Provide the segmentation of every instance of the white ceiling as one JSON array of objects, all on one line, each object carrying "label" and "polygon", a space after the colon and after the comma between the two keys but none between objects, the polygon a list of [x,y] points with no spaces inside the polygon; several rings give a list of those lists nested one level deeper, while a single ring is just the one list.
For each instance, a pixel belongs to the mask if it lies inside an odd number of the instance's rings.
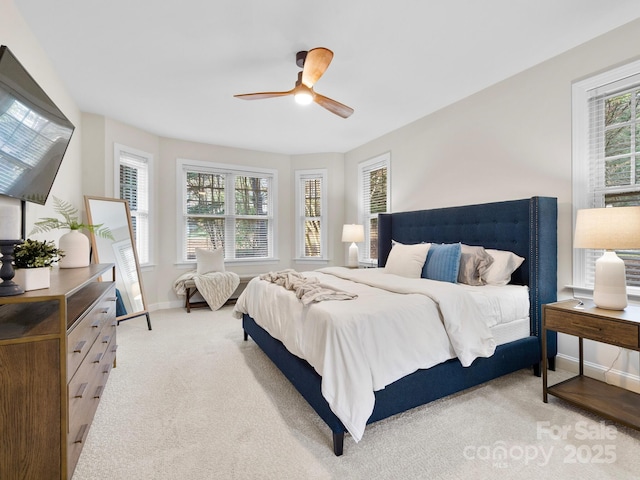
[{"label": "white ceiling", "polygon": [[[14,0],[81,110],[103,115],[165,137],[286,154],[346,152],[640,16],[640,2],[634,0],[243,0]],[[355,108],[354,115],[345,120],[314,104],[302,108],[290,97],[251,101],[232,98],[237,93],[291,90],[297,77],[296,52],[319,46],[334,50],[334,59],[324,76],[314,85],[317,92]]]}]

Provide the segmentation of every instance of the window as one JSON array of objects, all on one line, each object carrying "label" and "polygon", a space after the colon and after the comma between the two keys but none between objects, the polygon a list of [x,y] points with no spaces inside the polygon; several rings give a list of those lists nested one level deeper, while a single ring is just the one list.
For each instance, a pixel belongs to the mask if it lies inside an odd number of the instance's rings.
[{"label": "window", "polygon": [[327,170],[301,170],[295,172],[296,190],[296,258],[306,260],[327,260],[327,254],[327,196],[326,192],[327,184]]},{"label": "window", "polygon": [[273,214],[275,210],[276,172],[271,170],[184,160],[178,160],[178,177],[179,184],[178,190],[182,207],[180,220],[179,257],[183,262],[195,261],[195,248],[224,248],[225,260],[261,261],[275,259],[275,243],[274,239],[275,219]]},{"label": "window", "polygon": [[[573,185],[575,210],[609,206],[627,206],[640,205],[640,62],[636,62],[574,84],[572,93],[573,111]],[[574,284],[579,287],[593,287],[595,274],[595,261],[603,252],[599,250],[574,249]],[[640,287],[640,251],[617,251],[618,255],[625,261],[628,287]]]},{"label": "window", "polygon": [[153,155],[121,145],[116,144],[114,148],[115,180],[115,190],[121,199],[127,200],[129,205],[138,258],[141,265],[151,263],[150,228],[150,217],[149,213],[150,197],[150,172]]},{"label": "window", "polygon": [[367,263],[376,263],[378,256],[378,214],[390,212],[390,154],[387,153],[367,161],[360,163],[358,167],[359,218],[364,227],[365,237],[364,247],[359,249],[360,261]]}]

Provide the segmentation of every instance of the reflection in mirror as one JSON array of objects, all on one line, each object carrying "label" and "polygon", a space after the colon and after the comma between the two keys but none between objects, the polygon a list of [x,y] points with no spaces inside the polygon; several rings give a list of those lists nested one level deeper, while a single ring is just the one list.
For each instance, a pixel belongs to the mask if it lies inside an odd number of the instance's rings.
[{"label": "reflection in mirror", "polygon": [[[114,263],[116,267],[116,286],[118,297],[116,318],[118,322],[146,314],[148,329],[151,330],[150,316],[147,310],[140,268],[135,243],[135,238],[128,204],[126,200],[98,197],[85,196],[85,205],[89,223],[94,225],[101,224],[110,229],[115,240],[98,237],[92,233],[91,238],[93,253],[93,258],[96,263]],[[104,280],[112,280],[111,277]]]}]

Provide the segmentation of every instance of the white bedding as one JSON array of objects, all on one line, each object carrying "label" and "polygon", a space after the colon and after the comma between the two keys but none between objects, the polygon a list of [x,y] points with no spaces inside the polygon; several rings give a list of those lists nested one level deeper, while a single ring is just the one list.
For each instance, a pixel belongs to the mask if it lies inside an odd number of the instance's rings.
[{"label": "white bedding", "polygon": [[457,356],[465,367],[470,365],[475,358],[492,356],[496,345],[490,328],[506,322],[528,316],[528,292],[526,287],[470,287],[423,279],[411,279],[387,273],[382,269],[346,269],[339,266],[303,273],[335,288],[358,295],[352,300],[325,301],[304,306],[293,292],[258,278],[253,279],[239,298],[234,309],[234,315],[239,318],[246,312],[273,337],[281,341],[290,352],[308,362],[322,378],[322,393],[333,411],[356,441],[360,441],[374,405],[374,392],[419,369],[430,367]]}]

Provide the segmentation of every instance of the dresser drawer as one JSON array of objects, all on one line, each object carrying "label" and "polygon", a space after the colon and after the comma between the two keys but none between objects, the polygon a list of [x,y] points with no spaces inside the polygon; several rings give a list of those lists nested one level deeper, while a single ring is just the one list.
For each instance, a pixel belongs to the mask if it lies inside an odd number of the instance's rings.
[{"label": "dresser drawer", "polygon": [[95,341],[102,333],[103,328],[110,326],[115,318],[116,305],[114,299],[114,288],[107,291],[96,304],[74,328],[69,332],[67,344],[67,378],[71,378],[85,357]]},{"label": "dresser drawer", "polygon": [[589,316],[582,313],[574,313],[546,308],[544,311],[544,324],[546,328],[559,332],[607,343],[625,348],[638,349],[639,345],[639,333],[638,325],[614,320]]}]

